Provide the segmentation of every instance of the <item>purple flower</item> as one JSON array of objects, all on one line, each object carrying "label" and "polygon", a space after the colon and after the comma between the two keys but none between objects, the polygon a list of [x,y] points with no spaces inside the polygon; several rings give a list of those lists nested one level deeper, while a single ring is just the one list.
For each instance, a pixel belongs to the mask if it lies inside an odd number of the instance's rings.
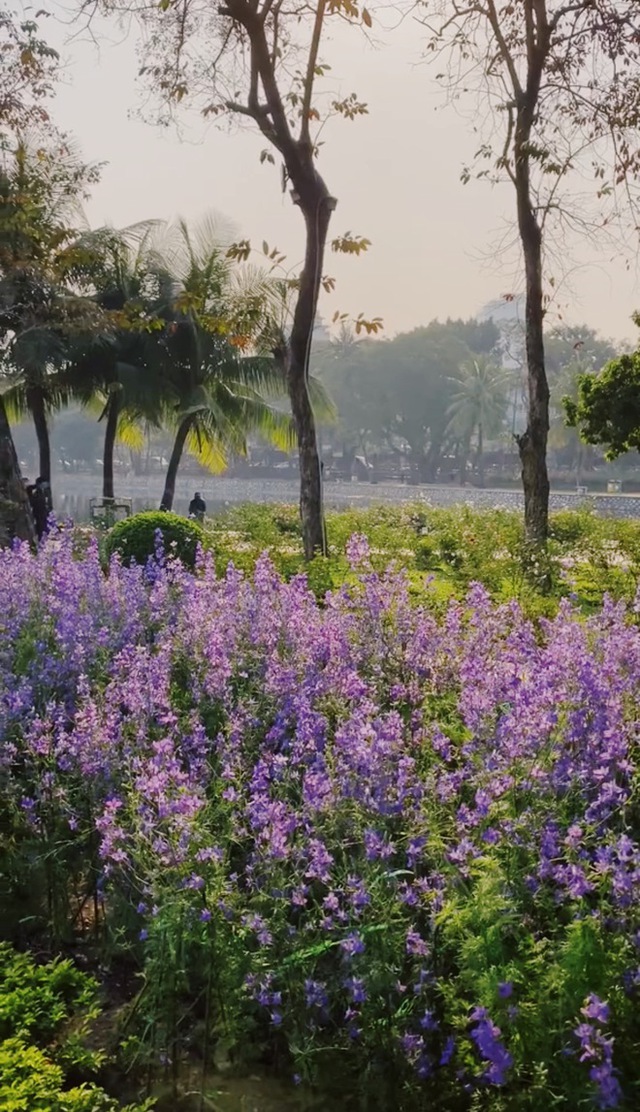
[{"label": "purple flower", "polygon": [[344,939],[340,941],[340,946],[348,958],[361,954],[365,951],[365,944],[362,938],[358,932],[353,931]]},{"label": "purple flower", "polygon": [[343,982],[344,986],[349,993],[352,1003],[359,1004],[366,1002],[368,994],[363,979],[352,975]]},{"label": "purple flower", "polygon": [[428,952],[428,948],[427,944],[417,931],[411,928],[407,931],[406,938],[406,950],[408,954],[419,956],[426,956]]},{"label": "purple flower", "polygon": [[511,997],[513,993],[513,982],[500,982],[498,985],[498,995],[503,999],[507,999]]},{"label": "purple flower", "polygon": [[455,1052],[455,1040],[453,1036],[448,1036],[441,1054],[439,1061],[439,1065],[443,1067],[449,1064]]},{"label": "purple flower", "polygon": [[475,1026],[471,1029],[470,1036],[475,1043],[480,1055],[485,1062],[484,1078],[488,1083],[498,1086],[505,1085],[507,1078],[507,1073],[513,1063],[512,1057],[501,1042],[501,1029],[493,1024],[485,1008],[479,1008],[474,1011],[471,1018],[475,1021]]},{"label": "purple flower", "polygon": [[587,999],[585,1006],[581,1009],[581,1013],[587,1018],[602,1024],[606,1024],[608,1022],[610,1011],[609,1005],[601,1000],[597,995],[592,994]]},{"label": "purple flower", "polygon": [[304,983],[305,993],[305,999],[307,1007],[323,1009],[327,1007],[328,1003],[328,996],[325,984],[307,978]]}]

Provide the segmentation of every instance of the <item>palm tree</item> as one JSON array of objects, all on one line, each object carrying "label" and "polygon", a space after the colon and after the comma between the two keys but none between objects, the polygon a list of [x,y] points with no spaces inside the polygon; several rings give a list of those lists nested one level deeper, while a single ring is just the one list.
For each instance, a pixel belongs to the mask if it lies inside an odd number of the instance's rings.
[{"label": "palm tree", "polygon": [[163,411],[162,384],[159,359],[158,338],[164,326],[162,312],[173,293],[173,280],[154,247],[153,240],[158,228],[157,222],[150,221],[119,231],[102,229],[85,237],[85,245],[92,260],[84,279],[88,284],[93,302],[101,315],[98,327],[81,338],[68,369],[66,381],[71,392],[84,406],[97,412],[98,420],[105,422],[103,461],[103,501],[114,501],[114,448],[118,440],[133,448],[139,448],[143,438],[139,423],[159,426]]},{"label": "palm tree", "polygon": [[290,416],[266,399],[285,395],[286,383],[281,370],[274,360],[263,357],[242,357],[226,338],[203,331],[192,318],[170,324],[165,337],[166,355],[165,388],[168,383],[172,399],[167,409],[167,418],[176,430],[160,508],[172,510],[177,473],[185,447],[209,470],[216,472],[225,469],[229,452],[246,453],[248,435],[257,431],[282,448],[292,448],[296,442]]},{"label": "palm tree", "polygon": [[487,359],[480,357],[462,365],[458,374],[451,380],[456,386],[448,411],[450,421],[449,430],[457,437],[465,464],[473,436],[477,433],[476,450],[476,463],[480,486],[484,486],[484,438],[495,436],[501,429],[507,413],[508,403],[508,374],[502,367],[498,367]]},{"label": "palm tree", "polygon": [[257,431],[281,447],[291,447],[295,444],[291,419],[275,402],[286,395],[286,379],[283,364],[265,353],[277,345],[280,287],[258,268],[239,266],[227,253],[226,247],[232,236],[220,219],[210,214],[192,229],[181,219],[168,233],[164,255],[175,280],[175,293],[166,311],[167,320],[161,344],[163,363],[162,379],[169,401],[165,408],[165,419],[176,431],[161,504],[164,509],[172,509],[178,468],[185,448],[212,472],[224,469],[229,451],[245,453],[247,437]]},{"label": "palm tree", "polygon": [[67,283],[69,269],[77,255],[73,244],[77,234],[74,226],[83,222],[80,204],[88,183],[96,177],[95,169],[84,164],[68,142],[57,141],[52,147],[36,136],[19,137],[14,146],[6,151],[0,171],[0,332],[4,336],[3,375],[13,387],[7,394],[7,408],[15,415],[31,414],[38,442],[40,475],[50,484],[51,474],[49,419],[51,414],[69,399],[59,376],[66,359],[69,336],[83,321],[89,305]]}]

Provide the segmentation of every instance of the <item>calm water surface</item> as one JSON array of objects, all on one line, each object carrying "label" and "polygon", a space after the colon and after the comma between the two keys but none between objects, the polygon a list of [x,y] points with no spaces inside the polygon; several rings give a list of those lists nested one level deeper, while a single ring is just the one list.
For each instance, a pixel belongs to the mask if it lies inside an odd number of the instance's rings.
[{"label": "calm water surface", "polygon": [[[325,503],[328,508],[363,507],[382,503],[395,504],[424,501],[437,506],[466,505],[477,508],[522,509],[523,500],[520,491],[447,486],[412,486],[404,484],[390,483],[326,482],[324,490]],[[174,512],[186,516],[189,502],[198,488],[206,502],[209,515],[231,505],[246,503],[297,503],[299,495],[298,483],[293,479],[236,479],[224,477],[208,477],[196,487],[193,479],[179,480],[174,501]],[[90,521],[90,499],[99,495],[100,481],[98,477],[61,475],[53,479],[54,506],[57,514],[80,523]],[[146,480],[121,480],[117,489],[117,497],[130,499],[133,512],[158,508],[163,488],[161,478]],[[589,500],[598,513],[622,517],[640,517],[640,497],[620,495],[598,495]],[[575,508],[586,501],[584,497],[568,492],[551,494],[551,508],[555,510]]]}]

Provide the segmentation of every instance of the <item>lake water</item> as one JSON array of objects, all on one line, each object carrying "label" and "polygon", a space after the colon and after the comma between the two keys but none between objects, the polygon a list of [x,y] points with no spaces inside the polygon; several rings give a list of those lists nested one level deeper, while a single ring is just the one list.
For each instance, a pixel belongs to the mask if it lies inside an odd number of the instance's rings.
[{"label": "lake water", "polygon": [[[416,486],[392,483],[326,482],[324,490],[325,503],[328,508],[363,507],[383,503],[390,504],[413,503],[421,501],[438,506],[462,504],[477,508],[500,508],[520,510],[523,503],[521,492],[513,490],[463,488],[452,486]],[[230,505],[246,503],[297,503],[299,495],[297,482],[293,479],[228,478],[224,477],[210,477],[199,483],[198,488],[206,502],[209,515]],[[90,499],[99,495],[100,483],[98,477],[59,475],[53,479],[54,508],[58,515],[82,523],[90,520]],[[133,512],[158,508],[163,488],[163,482],[159,479],[124,481],[119,485],[116,496],[130,499]],[[622,517],[640,517],[640,497],[623,495],[596,495],[590,500],[598,513]],[[196,488],[192,479],[177,482],[174,511],[185,516]],[[551,508],[555,510],[575,508],[586,501],[584,496],[569,492],[558,492],[551,495]]]}]

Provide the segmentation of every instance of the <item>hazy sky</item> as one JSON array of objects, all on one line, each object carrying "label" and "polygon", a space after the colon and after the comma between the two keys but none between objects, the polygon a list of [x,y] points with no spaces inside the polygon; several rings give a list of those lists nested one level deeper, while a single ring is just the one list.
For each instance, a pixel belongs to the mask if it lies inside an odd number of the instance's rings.
[{"label": "hazy sky", "polygon": [[[512,217],[513,199],[510,188],[493,189],[484,183],[460,184],[460,169],[475,147],[470,121],[444,104],[433,70],[421,60],[421,27],[407,20],[381,47],[373,47],[354,29],[341,32],[325,45],[324,59],[332,65],[332,88],[357,95],[369,104],[369,115],[354,122],[335,120],[324,131],[320,169],[338,202],[331,233],[350,231],[371,238],[372,248],[358,259],[329,255],[324,271],[337,277],[337,290],[320,305],[326,319],[339,310],[384,318],[386,336],[425,323],[434,317],[471,316],[486,302],[515,289],[513,260],[498,258],[496,247]],[[191,116],[189,141],[131,117],[140,102],[134,44],[110,24],[98,47],[78,37],[61,48],[68,66],[55,111],[57,123],[75,134],[87,159],[107,162],[86,213],[94,226],[107,221],[119,227],[146,218],[197,217],[214,208],[234,220],[241,235],[282,248],[293,266],[301,257],[303,239],[300,213],[280,189],[280,169],[258,161],[265,140],[246,129],[226,133]],[[576,246],[571,288],[563,287],[555,311],[571,322],[586,322],[615,338],[635,337],[629,315],[640,306],[638,275],[615,258]],[[47,34],[62,44],[65,33],[49,24]],[[52,6],[63,13],[66,0]]]}]

